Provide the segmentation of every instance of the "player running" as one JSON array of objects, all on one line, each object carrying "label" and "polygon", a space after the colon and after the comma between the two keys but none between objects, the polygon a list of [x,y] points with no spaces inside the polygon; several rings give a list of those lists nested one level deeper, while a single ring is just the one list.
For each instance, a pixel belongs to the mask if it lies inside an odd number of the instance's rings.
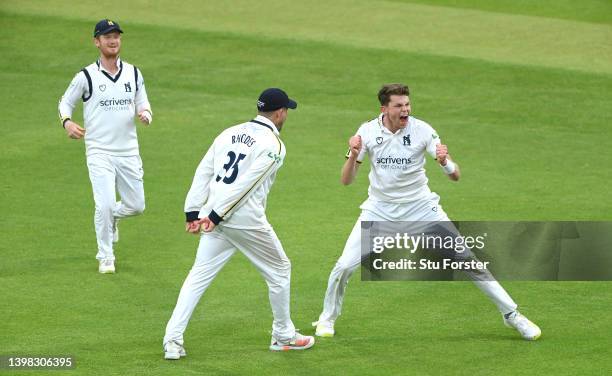
[{"label": "player running", "polygon": [[[115,273],[115,257],[112,243],[118,242],[118,234],[117,223],[119,219],[141,214],[145,208],[142,161],[139,154],[139,148],[134,120],[136,114],[142,123],[149,125],[152,121],[152,114],[144,84],[143,76],[137,68],[119,58],[122,30],[116,22],[105,19],[98,22],[94,29],[94,42],[100,53],[99,59],[76,74],[59,103],[59,113],[61,122],[68,136],[74,139],[85,139],[87,165],[92,186],[95,205],[95,213],[94,220],[98,249],[96,257],[99,263],[98,268],[99,273]],[[71,119],[74,108],[81,99],[83,101],[84,121],[84,128]],[[116,203],[116,189],[122,199]]]},{"label": "player running", "polygon": [[291,265],[280,242],[265,215],[266,199],[277,173],[283,163],[286,151],[279,135],[288,114],[288,109],[295,109],[298,105],[283,91],[273,87],[262,92],[257,103],[258,115],[255,119],[226,129],[217,137],[199,165],[185,203],[186,220],[186,231],[195,234],[202,232],[195,262],[181,289],[176,306],[168,323],[163,341],[166,359],[179,359],[185,355],[183,334],[194,309],[202,295],[224,265],[238,249],[246,256],[262,275],[268,284],[269,298],[273,314],[271,351],[303,350],[313,347],[315,338],[297,333],[290,317],[290,283]]},{"label": "player running", "polygon": [[[317,336],[331,337],[335,334],[334,324],[340,314],[346,287],[349,279],[361,262],[361,221],[405,221],[450,222],[449,218],[439,204],[439,196],[430,191],[424,167],[426,152],[436,159],[444,172],[453,181],[460,180],[459,166],[450,159],[447,146],[442,144],[437,134],[429,124],[410,116],[411,108],[408,86],[401,84],[387,84],[380,89],[378,96],[381,106],[381,114],[375,119],[363,124],[354,136],[350,138],[347,159],[342,169],[341,180],[344,185],[351,184],[367,152],[370,162],[368,198],[360,207],[362,211],[347,241],[341,256],[330,274],[322,312],[315,323]],[[474,272],[467,273],[474,282],[493,302],[501,312],[505,324],[518,330],[524,339],[535,340],[541,335],[540,329],[516,310],[518,306],[487,270],[486,275]]]}]

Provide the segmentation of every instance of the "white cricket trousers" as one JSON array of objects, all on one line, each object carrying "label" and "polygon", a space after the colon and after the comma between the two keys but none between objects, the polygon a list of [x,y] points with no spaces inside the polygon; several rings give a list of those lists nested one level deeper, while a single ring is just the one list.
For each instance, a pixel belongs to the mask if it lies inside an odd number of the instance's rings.
[{"label": "white cricket trousers", "polygon": [[[98,249],[96,257],[99,260],[105,259],[114,260],[113,243],[113,220],[141,214],[145,208],[145,198],[144,194],[142,161],[139,155],[122,157],[103,154],[87,155],[87,165],[92,186],[95,205],[95,211],[94,220]],[[120,197],[120,201],[116,200],[116,191]]]},{"label": "white cricket trousers", "polygon": [[259,271],[267,283],[269,291],[269,299],[273,315],[272,334],[276,339],[284,342],[294,337],[295,333],[295,328],[290,316],[290,286],[291,264],[284,251],[280,242],[273,229],[248,230],[231,228],[219,225],[211,233],[202,233],[195,261],[181,288],[175,308],[167,325],[163,343],[175,341],[183,345],[183,335],[192,314],[201,297],[219,272],[237,250],[241,251]]},{"label": "white cricket trousers", "polygon": [[[340,314],[347,285],[350,278],[361,262],[361,221],[408,221],[449,222],[450,220],[439,204],[439,196],[432,194],[431,199],[403,205],[398,208],[403,210],[396,211],[395,215],[399,215],[399,219],[390,219],[389,215],[380,209],[385,207],[385,204],[368,202],[364,203],[362,212],[352,230],[346,243],[342,254],[336,263],[329,277],[323,310],[318,321],[329,321],[334,322]],[[479,280],[483,276],[467,273],[477,287],[489,297],[503,315],[515,311],[518,306],[500,284],[489,273],[484,280]]]}]

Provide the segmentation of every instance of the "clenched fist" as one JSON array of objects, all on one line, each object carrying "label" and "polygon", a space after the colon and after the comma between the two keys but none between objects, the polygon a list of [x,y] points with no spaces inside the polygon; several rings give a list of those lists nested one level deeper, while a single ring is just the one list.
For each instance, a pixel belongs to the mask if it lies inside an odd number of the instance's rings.
[{"label": "clenched fist", "polygon": [[360,135],[356,135],[352,137],[349,140],[350,153],[354,156],[358,156],[359,152],[361,151],[362,145],[362,140]]},{"label": "clenched fist", "polygon": [[448,154],[448,149],[446,145],[442,144],[438,144],[437,146],[436,144],[436,158],[438,162],[441,166],[445,166],[447,162]]}]

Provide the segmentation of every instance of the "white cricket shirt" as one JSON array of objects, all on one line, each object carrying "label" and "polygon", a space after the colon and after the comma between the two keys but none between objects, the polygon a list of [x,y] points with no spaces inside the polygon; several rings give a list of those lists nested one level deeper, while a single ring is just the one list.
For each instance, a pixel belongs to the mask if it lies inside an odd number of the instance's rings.
[{"label": "white cricket shirt", "polygon": [[136,126],[134,122],[135,115],[141,111],[150,108],[142,75],[138,69],[132,65],[117,59],[118,72],[113,76],[102,67],[99,60],[77,73],[61,99],[59,105],[59,112],[61,121],[67,118],[71,118],[74,109],[79,100],[83,101],[86,154],[102,153],[117,156],[133,156],[139,154]]},{"label": "white cricket shirt", "polygon": [[197,168],[190,191],[188,192],[185,204],[185,210],[188,220],[209,216],[213,210],[222,220],[221,224],[228,227],[250,229],[271,228],[265,214],[267,197],[278,170],[282,166],[286,152],[284,145],[278,136],[278,131],[273,123],[263,116],[257,116],[254,120],[228,128],[216,138]]},{"label": "white cricket shirt", "polygon": [[409,117],[408,125],[394,134],[383,125],[383,113],[376,118],[361,125],[357,133],[362,139],[362,148],[357,158],[357,162],[362,162],[366,153],[369,157],[371,168],[369,174],[369,182],[368,194],[370,200],[392,203],[405,203],[425,199],[431,196],[425,171],[425,155],[426,151],[435,159],[436,145],[440,143],[440,139],[434,129],[427,123],[413,117]]}]

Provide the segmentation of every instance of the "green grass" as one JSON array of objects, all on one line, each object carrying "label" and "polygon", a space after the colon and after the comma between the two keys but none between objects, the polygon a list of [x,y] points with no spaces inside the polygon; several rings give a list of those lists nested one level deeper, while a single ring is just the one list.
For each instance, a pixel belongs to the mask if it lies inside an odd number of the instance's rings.
[{"label": "green grass", "polygon": [[[604,23],[581,22],[571,19],[526,16],[515,11],[511,13],[491,12],[491,5],[478,9],[466,9],[389,1],[351,0],[338,0],[332,3],[325,0],[294,2],[289,6],[283,1],[270,0],[256,8],[250,0],[234,0],[221,7],[213,1],[184,0],[181,4],[182,12],[170,12],[166,2],[114,1],[105,2],[111,9],[122,9],[121,13],[112,12],[109,16],[125,22],[179,28],[184,30],[229,33],[258,40],[269,39],[294,42],[315,41],[342,46],[347,45],[374,50],[384,49],[405,53],[425,53],[434,55],[483,59],[488,61],[612,74],[612,27]],[[74,24],[73,34],[87,35],[91,33],[91,19],[100,18],[99,11],[90,2],[58,1],[51,8],[42,0],[25,0],[6,8],[11,12],[17,11],[28,14],[67,17],[71,20],[88,20],[77,28]],[[593,0],[572,8],[589,9],[588,4],[594,5],[598,14],[609,14],[610,5],[599,5],[600,1]],[[500,6],[501,12],[509,6],[507,1]],[[139,37],[134,43],[142,43],[144,39]],[[548,1],[549,9],[556,1]],[[534,6],[524,6],[525,11]]]},{"label": "green grass", "polygon": [[[311,352],[273,355],[267,349],[271,319],[265,283],[242,255],[236,255],[205,294],[186,332],[188,358],[172,364],[161,359],[161,339],[183,280],[192,264],[198,240],[183,233],[183,200],[201,156],[221,129],[253,117],[255,98],[264,87],[283,86],[299,103],[299,110],[291,112],[282,136],[289,152],[269,197],[268,215],[293,263],[292,308],[295,325],[307,333],[320,311],[327,278],[366,197],[367,177],[363,170],[354,185],[345,187],[337,183],[348,137],[378,110],[375,93],[383,82],[404,81],[411,86],[414,115],[434,125],[462,169],[463,180],[454,185],[430,164],[430,186],[442,196],[442,204],[453,220],[611,220],[612,206],[608,191],[611,139],[609,107],[612,97],[611,28],[603,15],[577,11],[558,14],[550,1],[550,13],[535,12],[525,2],[511,10],[474,1],[451,9],[434,0],[419,5],[384,2],[325,3],[319,7],[270,1],[255,11],[247,1],[224,6],[187,1],[179,10],[161,2],[129,2],[113,15],[125,30],[122,57],[142,68],[156,121],[139,133],[148,207],[143,217],[122,221],[116,276],[100,276],[96,271],[92,196],[81,142],[69,141],[57,121],[57,102],[74,73],[97,57],[90,35],[94,22],[108,15],[87,3],[3,2],[0,6],[0,70],[3,126],[0,130],[1,255],[0,354],[74,354],[78,363],[72,374],[372,374],[547,375],[604,374],[612,367],[608,354],[612,324],[608,312],[612,302],[610,283],[504,283],[522,309],[545,330],[541,342],[524,343],[502,325],[494,307],[470,283],[360,283],[356,276],[350,284],[336,339],[321,340]],[[601,2],[590,1],[574,7],[605,9]],[[513,29],[522,32],[516,40],[504,39]]]},{"label": "green grass", "polygon": [[583,2],[577,7],[575,1],[571,0],[540,1],[526,0],[497,0],[493,1],[481,0],[390,0],[407,3],[416,3],[470,9],[482,10],[502,13],[555,18],[593,23],[612,24],[612,2],[605,0],[592,0]]}]

